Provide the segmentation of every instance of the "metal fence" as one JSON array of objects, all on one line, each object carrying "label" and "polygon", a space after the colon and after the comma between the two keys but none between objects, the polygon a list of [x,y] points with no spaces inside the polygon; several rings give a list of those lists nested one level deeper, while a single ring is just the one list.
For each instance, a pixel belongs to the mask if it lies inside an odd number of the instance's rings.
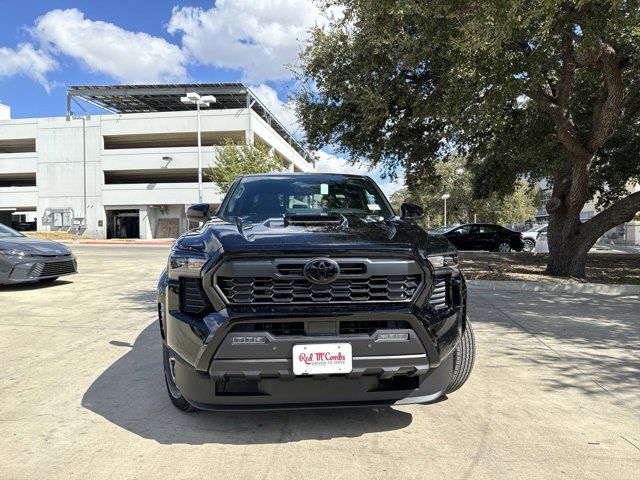
[{"label": "metal fence", "polygon": [[[615,248],[622,247],[629,248],[628,252],[633,253],[640,250],[640,222],[633,222],[620,225],[610,230],[598,239],[594,247],[607,248]],[[538,236],[535,249],[535,253],[548,253],[548,242],[546,233]]]},{"label": "metal fence", "polygon": [[629,222],[617,226],[610,230],[598,240],[597,244],[604,246],[626,246],[624,247],[640,246],[640,222]]}]

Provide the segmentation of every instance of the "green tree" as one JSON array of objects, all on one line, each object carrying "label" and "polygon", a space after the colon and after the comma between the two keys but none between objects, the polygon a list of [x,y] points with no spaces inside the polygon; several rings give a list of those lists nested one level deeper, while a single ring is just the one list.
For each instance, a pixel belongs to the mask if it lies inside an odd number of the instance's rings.
[{"label": "green tree", "polygon": [[[313,32],[301,58],[299,75],[304,84],[295,98],[298,112],[312,147],[329,144],[359,160],[363,159],[391,174],[402,168],[409,188],[434,178],[437,161],[455,150],[469,159],[466,167],[475,172],[474,196],[504,195],[513,192],[517,178],[548,179],[554,190],[547,206],[550,216],[548,273],[584,277],[587,251],[606,230],[632,218],[640,209],[640,192],[629,194],[626,186],[640,179],[640,97],[640,10],[638,1],[572,0],[452,0],[447,2],[403,0],[329,0],[323,3],[343,6],[344,14]],[[587,222],[580,223],[580,209],[596,195],[604,210]]]},{"label": "green tree", "polygon": [[523,180],[517,180],[513,192],[506,194],[493,193],[486,198],[476,199],[473,195],[473,173],[461,167],[464,162],[460,159],[456,158],[435,163],[435,173],[431,182],[422,182],[417,186],[400,190],[392,195],[391,202],[397,210],[402,202],[407,201],[423,206],[425,213],[423,224],[427,227],[438,227],[444,224],[444,208],[442,195],[447,192],[450,196],[447,201],[447,224],[451,225],[476,221],[481,222],[504,224],[516,224],[534,220],[537,207],[540,201],[540,193],[538,188]]},{"label": "green tree", "polygon": [[216,160],[213,166],[208,169],[205,176],[219,188],[221,192],[227,192],[231,184],[239,175],[248,174],[276,172],[286,170],[283,162],[263,143],[257,141],[254,145],[246,144],[238,144],[230,139],[225,139],[222,145],[216,149]]}]

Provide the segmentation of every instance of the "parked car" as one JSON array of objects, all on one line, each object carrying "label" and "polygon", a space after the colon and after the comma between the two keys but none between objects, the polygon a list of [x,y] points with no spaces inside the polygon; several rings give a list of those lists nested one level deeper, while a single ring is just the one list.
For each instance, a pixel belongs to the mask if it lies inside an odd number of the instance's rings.
[{"label": "parked car", "polygon": [[28,237],[0,223],[0,285],[38,281],[43,283],[55,281],[58,277],[77,273],[77,265],[75,256],[68,247],[56,242]]},{"label": "parked car", "polygon": [[17,231],[36,231],[37,229],[37,224],[35,221],[31,222],[14,222],[16,221],[12,222],[12,228]]},{"label": "parked car", "polygon": [[456,248],[443,237],[429,235],[415,222],[422,217],[422,208],[404,203],[399,218],[378,186],[368,177],[333,174],[295,174],[243,175],[234,182],[219,208],[202,203],[188,208],[188,217],[205,225],[180,237],[171,249],[167,267],[158,284],[159,329],[163,347],[164,376],[171,402],[180,410],[259,409],[428,403],[460,388],[471,374],[475,353],[473,331],[467,316],[466,282],[458,268]]},{"label": "parked car", "polygon": [[548,229],[548,224],[544,224],[533,227],[522,234],[523,242],[524,244],[523,251],[527,252],[531,252],[535,249],[538,239],[541,234],[546,234]]},{"label": "parked car", "polygon": [[461,250],[482,250],[506,252],[515,251],[522,251],[523,247],[522,233],[514,231],[499,225],[491,224],[466,224],[451,228],[442,234],[446,238],[457,248]]}]

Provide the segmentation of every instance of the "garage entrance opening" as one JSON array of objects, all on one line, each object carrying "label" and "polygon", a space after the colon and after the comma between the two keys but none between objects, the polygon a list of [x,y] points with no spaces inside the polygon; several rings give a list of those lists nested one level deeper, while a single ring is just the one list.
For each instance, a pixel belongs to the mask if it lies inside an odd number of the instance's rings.
[{"label": "garage entrance opening", "polygon": [[107,213],[107,238],[140,238],[139,223],[139,210],[109,210]]},{"label": "garage entrance opening", "polygon": [[36,207],[19,207],[17,208],[0,208],[0,223],[19,231],[37,231],[37,216]]}]

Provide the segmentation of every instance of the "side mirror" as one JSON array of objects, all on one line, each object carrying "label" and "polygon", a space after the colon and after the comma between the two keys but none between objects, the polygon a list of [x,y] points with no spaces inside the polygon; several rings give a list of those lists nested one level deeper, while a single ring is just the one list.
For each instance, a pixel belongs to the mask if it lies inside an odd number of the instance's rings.
[{"label": "side mirror", "polygon": [[423,208],[417,205],[409,203],[403,203],[400,208],[401,210],[401,218],[404,220],[417,220],[422,219],[424,215]]},{"label": "side mirror", "polygon": [[188,207],[186,215],[188,220],[193,221],[205,221],[209,219],[215,215],[219,207],[219,204],[206,204],[195,204],[189,207]]}]

